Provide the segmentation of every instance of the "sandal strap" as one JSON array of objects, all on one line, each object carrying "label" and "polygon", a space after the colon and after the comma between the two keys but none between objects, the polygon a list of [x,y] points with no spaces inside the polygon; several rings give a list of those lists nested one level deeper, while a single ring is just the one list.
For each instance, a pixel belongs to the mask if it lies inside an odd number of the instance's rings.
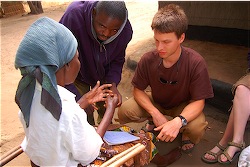
[{"label": "sandal strap", "polygon": [[225,151],[221,154],[224,154],[228,161],[231,162],[232,162],[232,157]]},{"label": "sandal strap", "polygon": [[215,153],[211,151],[208,151],[204,154],[208,154],[212,156],[216,159],[217,158],[219,154],[217,153]]},{"label": "sandal strap", "polygon": [[221,150],[223,151],[227,148],[223,146],[218,143],[215,145]]},{"label": "sandal strap", "polygon": [[147,133],[148,131],[145,126],[140,129],[143,131],[145,132],[143,133]]},{"label": "sandal strap", "polygon": [[153,120],[149,120],[148,119],[147,124],[151,125],[155,125],[154,124]]},{"label": "sandal strap", "polygon": [[146,128],[147,125],[151,126],[154,125],[154,122],[149,120],[146,122],[146,124],[140,129],[146,133],[148,132],[152,132],[152,129],[151,131]]},{"label": "sandal strap", "polygon": [[244,142],[241,144],[233,142],[228,142],[228,145],[231,146],[237,147],[241,149],[242,151],[245,147],[245,143]]}]

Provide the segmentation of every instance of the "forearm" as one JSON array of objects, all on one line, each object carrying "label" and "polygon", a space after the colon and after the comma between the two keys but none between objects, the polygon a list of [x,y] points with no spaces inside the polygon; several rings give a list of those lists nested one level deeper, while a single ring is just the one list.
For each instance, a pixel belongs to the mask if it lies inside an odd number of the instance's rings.
[{"label": "forearm", "polygon": [[117,84],[114,82],[110,83],[112,84],[111,89],[110,87],[111,90],[115,88],[117,89]]},{"label": "forearm", "polygon": [[87,93],[83,95],[77,102],[80,106],[83,110],[84,109],[88,107],[90,103],[89,102],[87,98]]},{"label": "forearm", "polygon": [[144,109],[152,116],[159,113],[158,109],[153,105],[150,99],[147,94],[143,91],[137,88],[134,88],[133,94],[136,101],[140,106]]},{"label": "forearm", "polygon": [[110,88],[113,94],[117,94],[118,98],[118,100],[117,107],[121,106],[122,102],[122,96],[117,88],[117,84],[113,82],[111,88]]},{"label": "forearm", "polygon": [[187,121],[189,122],[193,120],[199,116],[203,111],[205,104],[205,100],[203,99],[201,100],[193,101],[188,104],[183,110],[180,115],[181,115],[186,118]]},{"label": "forearm", "polygon": [[97,128],[97,130],[96,130],[99,135],[103,138],[103,137],[105,133],[108,128],[108,127],[111,123],[115,110],[115,108],[113,107],[108,107],[106,110],[105,114],[101,122]]}]

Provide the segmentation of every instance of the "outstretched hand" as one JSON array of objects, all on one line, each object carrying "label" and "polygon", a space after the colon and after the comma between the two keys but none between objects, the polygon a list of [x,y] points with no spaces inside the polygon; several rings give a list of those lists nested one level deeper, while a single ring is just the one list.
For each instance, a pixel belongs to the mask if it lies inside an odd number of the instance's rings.
[{"label": "outstretched hand", "polygon": [[111,84],[104,84],[100,86],[100,81],[97,81],[96,85],[88,92],[81,97],[78,101],[77,103],[79,104],[81,108],[85,108],[89,105],[92,105],[95,109],[95,103],[101,101],[105,101],[108,96],[109,95],[113,95],[112,91],[109,88],[113,85]]},{"label": "outstretched hand", "polygon": [[121,106],[122,102],[122,96],[115,85],[116,84],[112,84],[111,91],[112,89],[113,94],[117,94],[118,98],[118,102],[116,107],[117,107]]},{"label": "outstretched hand", "polygon": [[118,95],[116,94],[112,94],[108,95],[106,100],[105,103],[106,108],[111,108],[115,109],[119,101]]},{"label": "outstretched hand", "polygon": [[113,85],[111,84],[104,84],[100,86],[100,81],[97,81],[97,83],[94,88],[93,88],[88,92],[86,97],[89,102],[89,104],[93,104],[100,101],[105,101],[108,96],[113,94],[111,90],[109,88]]}]

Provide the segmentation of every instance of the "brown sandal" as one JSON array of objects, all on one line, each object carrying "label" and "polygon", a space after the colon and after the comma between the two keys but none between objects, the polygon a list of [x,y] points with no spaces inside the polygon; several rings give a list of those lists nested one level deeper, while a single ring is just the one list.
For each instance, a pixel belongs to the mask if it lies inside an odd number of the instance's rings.
[{"label": "brown sandal", "polygon": [[[222,164],[229,164],[236,159],[237,159],[237,158],[240,154],[243,149],[245,148],[245,144],[244,142],[241,144],[233,142],[229,142],[228,145],[228,147],[224,150],[222,154],[225,155],[226,159],[227,157],[227,161],[225,161],[225,162],[221,160],[221,156],[219,157],[218,158],[218,162]],[[229,146],[233,146],[239,148],[240,148],[240,150],[235,152],[232,158],[227,152],[227,150]]]},{"label": "brown sandal", "polygon": [[[149,121],[149,119],[146,123],[146,124],[140,129],[146,133],[147,132],[153,132],[155,127],[154,123],[152,122],[154,121]],[[148,129],[148,126],[152,126],[152,128]]]},{"label": "brown sandal", "polygon": [[[203,156],[201,158],[205,163],[212,164],[218,162],[218,156],[227,148],[225,147],[224,147],[218,143],[216,145],[220,150],[216,153],[213,152],[209,150],[210,151],[205,152]],[[206,153],[207,154],[208,154],[214,157],[214,159],[210,159],[212,160],[205,158]]]}]

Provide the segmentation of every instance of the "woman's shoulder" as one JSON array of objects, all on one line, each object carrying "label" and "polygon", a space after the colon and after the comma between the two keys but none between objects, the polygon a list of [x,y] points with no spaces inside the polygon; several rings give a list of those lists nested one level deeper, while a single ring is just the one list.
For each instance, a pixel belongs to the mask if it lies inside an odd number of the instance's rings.
[{"label": "woman's shoulder", "polygon": [[[76,95],[71,92],[70,91],[63,87],[58,85],[57,87],[58,89],[58,93],[60,97],[62,104],[63,109],[64,111],[67,110],[71,110],[71,112],[77,111],[78,113],[78,111],[82,112],[83,110],[76,101],[75,99]],[[85,113],[84,111],[83,113]]]},{"label": "woman's shoulder", "polygon": [[59,85],[57,85],[58,93],[62,101],[63,100],[70,100],[75,99],[75,96],[77,96],[65,88]]}]

